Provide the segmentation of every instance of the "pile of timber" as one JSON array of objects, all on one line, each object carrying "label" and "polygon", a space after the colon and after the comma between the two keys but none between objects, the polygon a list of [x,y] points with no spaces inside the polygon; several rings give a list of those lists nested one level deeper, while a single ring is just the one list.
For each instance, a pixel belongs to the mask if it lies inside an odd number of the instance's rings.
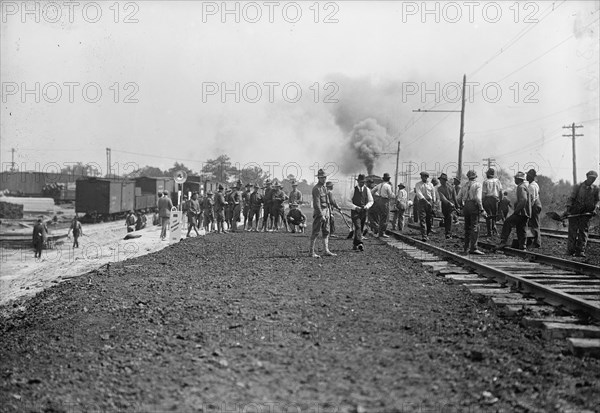
[{"label": "pile of timber", "polygon": [[24,213],[33,213],[54,212],[54,200],[51,198],[18,197],[17,197],[0,197],[0,201],[9,203],[14,204],[18,204],[22,206]]},{"label": "pile of timber", "polygon": [[0,218],[13,219],[22,219],[23,217],[24,208],[23,205],[0,201]]}]

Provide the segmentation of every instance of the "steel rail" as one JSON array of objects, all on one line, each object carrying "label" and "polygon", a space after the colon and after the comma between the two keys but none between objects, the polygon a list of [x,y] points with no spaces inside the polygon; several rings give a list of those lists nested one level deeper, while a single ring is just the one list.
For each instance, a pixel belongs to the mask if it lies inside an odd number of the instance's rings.
[{"label": "steel rail", "polygon": [[396,238],[404,242],[461,264],[474,270],[478,270],[483,275],[494,279],[502,284],[513,284],[519,289],[531,294],[548,303],[556,306],[560,305],[574,312],[584,312],[596,319],[600,319],[600,306],[589,302],[547,286],[487,265],[421,241],[395,231],[387,231]]}]

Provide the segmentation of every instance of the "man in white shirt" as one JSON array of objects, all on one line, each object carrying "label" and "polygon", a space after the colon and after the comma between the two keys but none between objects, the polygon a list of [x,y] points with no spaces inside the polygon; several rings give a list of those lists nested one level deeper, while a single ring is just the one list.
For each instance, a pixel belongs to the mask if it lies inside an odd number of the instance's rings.
[{"label": "man in white shirt", "polygon": [[404,184],[400,183],[398,186],[398,192],[396,197],[395,206],[395,210],[392,222],[392,227],[395,231],[396,227],[400,231],[402,231],[404,226],[404,214],[408,206],[408,195]]},{"label": "man in white shirt", "polygon": [[531,216],[529,220],[529,225],[533,239],[531,246],[535,248],[541,248],[540,216],[542,206],[539,194],[539,186],[535,179],[537,175],[535,169],[530,169],[526,175],[526,179],[529,183],[528,190],[530,198],[531,208]]},{"label": "man in white shirt", "polygon": [[365,184],[365,174],[359,174],[357,180],[358,184],[354,188],[353,195],[351,201],[351,218],[353,225],[353,250],[363,251],[364,247],[362,239],[362,236],[367,216],[367,211],[373,204],[373,197],[370,189]]},{"label": "man in white shirt", "polygon": [[377,237],[390,238],[386,233],[385,234],[389,220],[390,204],[394,200],[395,196],[390,182],[390,177],[389,173],[384,173],[382,177],[383,181],[373,189],[374,200],[377,204],[379,212],[379,228]]},{"label": "man in white shirt", "polygon": [[495,169],[490,167],[486,173],[487,178],[483,181],[482,188],[482,199],[483,207],[487,214],[486,222],[487,232],[487,236],[490,237],[495,234],[499,234],[496,228],[496,223],[499,214],[498,207],[500,201],[503,195],[503,189],[500,180],[495,177]]},{"label": "man in white shirt", "polygon": [[433,218],[433,207],[437,200],[437,192],[432,184],[428,182],[429,173],[424,171],[420,173],[421,181],[416,184],[415,189],[416,198],[418,203],[419,219],[419,223],[421,231],[422,241],[426,242],[429,241],[428,236],[432,233],[436,233],[432,230]]}]

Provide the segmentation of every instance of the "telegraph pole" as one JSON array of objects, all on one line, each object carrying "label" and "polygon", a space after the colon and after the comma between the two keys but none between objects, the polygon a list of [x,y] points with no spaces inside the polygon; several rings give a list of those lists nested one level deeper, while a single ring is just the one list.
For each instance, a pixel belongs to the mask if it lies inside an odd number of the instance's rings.
[{"label": "telegraph pole", "polygon": [[106,148],[107,164],[107,172],[106,177],[109,178],[110,178],[111,166],[111,150],[110,148]]},{"label": "telegraph pole", "polygon": [[396,159],[395,181],[394,190],[395,191],[397,187],[398,183],[399,164],[400,145],[400,141],[398,141]]},{"label": "telegraph pole", "polygon": [[488,166],[488,171],[491,167],[492,165],[493,164],[491,163],[496,161],[495,158],[484,158],[483,161],[486,161]]},{"label": "telegraph pole", "polygon": [[573,185],[577,185],[576,170],[576,153],[575,138],[578,137],[585,136],[582,134],[576,134],[576,128],[581,128],[584,126],[582,125],[575,125],[575,123],[571,123],[573,124],[569,126],[563,126],[564,129],[571,129],[571,134],[569,135],[561,135],[563,136],[572,138],[572,149],[573,171]]},{"label": "telegraph pole", "polygon": [[457,178],[461,180],[462,174],[462,155],[464,144],[464,123],[465,107],[466,99],[465,95],[466,91],[466,74],[463,75],[462,95],[461,110],[423,110],[419,109],[417,110],[413,110],[413,112],[460,112],[461,114],[459,144],[458,163]]},{"label": "telegraph pole", "polygon": [[13,172],[17,169],[15,169],[15,165],[14,158],[16,149],[14,148],[11,149],[12,155],[11,168],[11,172]]}]

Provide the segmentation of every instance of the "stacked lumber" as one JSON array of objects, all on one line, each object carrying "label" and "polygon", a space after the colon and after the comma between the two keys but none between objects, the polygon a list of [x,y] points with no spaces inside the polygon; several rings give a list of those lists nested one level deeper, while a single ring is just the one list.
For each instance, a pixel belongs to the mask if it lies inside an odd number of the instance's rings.
[{"label": "stacked lumber", "polygon": [[23,218],[23,205],[0,201],[0,218],[15,219],[19,219]]},{"label": "stacked lumber", "polygon": [[0,198],[0,201],[15,204],[20,204],[23,208],[23,212],[29,213],[54,212],[54,200],[51,198],[44,198],[22,197],[7,197],[5,196]]}]

